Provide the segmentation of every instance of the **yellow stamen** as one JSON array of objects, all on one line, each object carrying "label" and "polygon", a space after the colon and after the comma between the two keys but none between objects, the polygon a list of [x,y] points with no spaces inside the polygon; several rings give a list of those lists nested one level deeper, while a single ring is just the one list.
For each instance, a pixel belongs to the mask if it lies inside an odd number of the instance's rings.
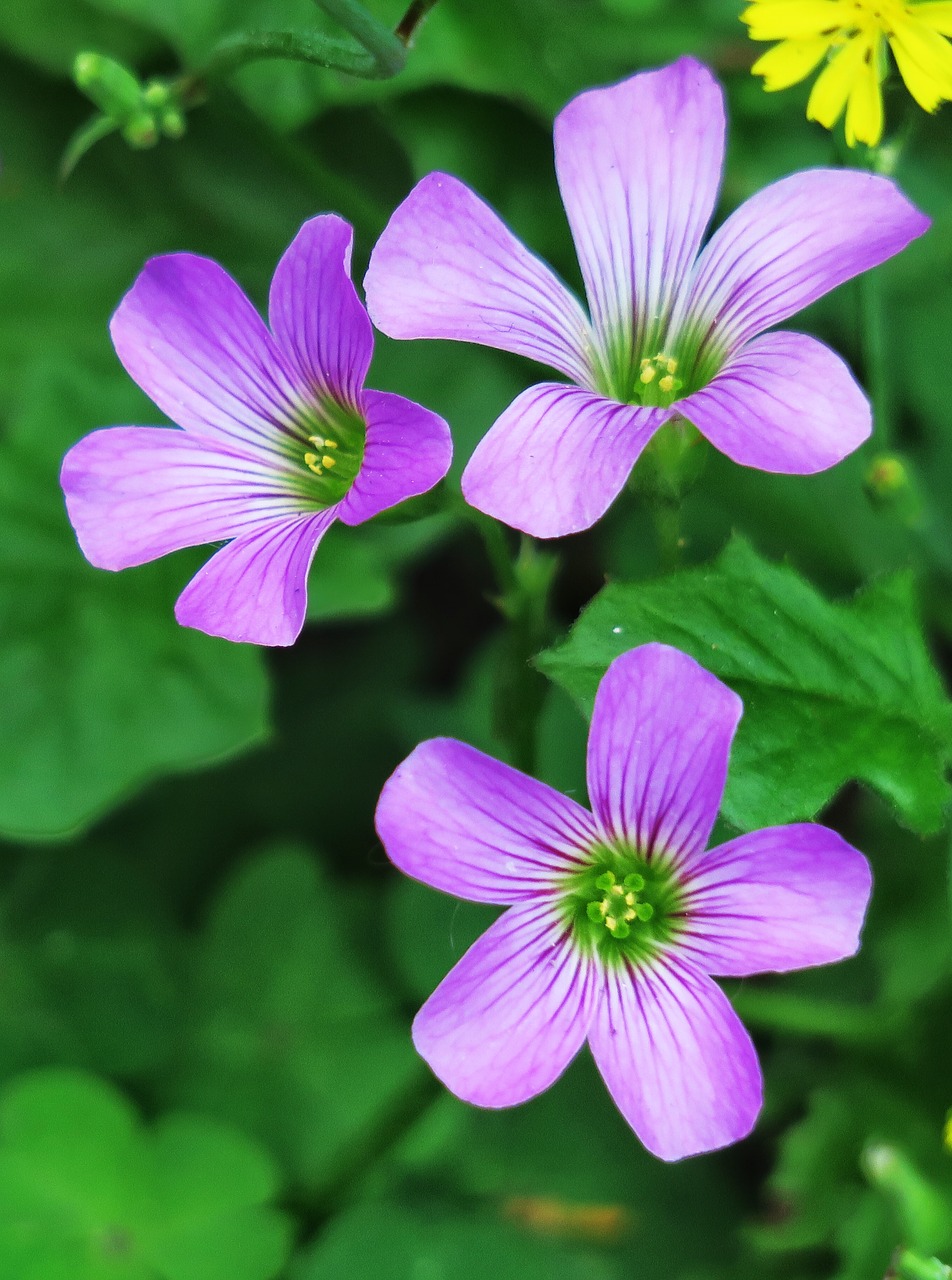
[{"label": "yellow stamen", "polygon": [[319,476],[323,475],[323,468],[320,464],[317,455],[308,451],[304,456],[305,465],[315,474]]},{"label": "yellow stamen", "polygon": [[661,378],[658,385],[660,389],[663,393],[668,394],[674,390],[675,382],[674,378],[669,374],[668,374]]},{"label": "yellow stamen", "polygon": [[337,465],[336,459],[329,455],[325,454],[321,459],[323,466],[329,469]]},{"label": "yellow stamen", "polygon": [[649,364],[642,368],[639,376],[642,383],[646,385],[652,382],[657,375],[657,372],[653,365]]}]

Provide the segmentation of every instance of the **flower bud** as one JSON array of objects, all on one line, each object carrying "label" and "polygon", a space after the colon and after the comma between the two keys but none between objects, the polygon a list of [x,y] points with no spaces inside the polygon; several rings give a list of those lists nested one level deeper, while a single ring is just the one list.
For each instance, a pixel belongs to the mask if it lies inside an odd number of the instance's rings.
[{"label": "flower bud", "polygon": [[126,68],[119,63],[103,55],[92,52],[81,52],[75,59],[73,71],[75,84],[108,116],[124,124],[143,109],[143,89],[137,78]]}]

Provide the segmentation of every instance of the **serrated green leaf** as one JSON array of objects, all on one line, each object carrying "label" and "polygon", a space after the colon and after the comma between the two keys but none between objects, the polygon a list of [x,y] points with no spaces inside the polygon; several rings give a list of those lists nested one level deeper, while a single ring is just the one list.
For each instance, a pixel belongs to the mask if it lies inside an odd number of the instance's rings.
[{"label": "serrated green leaf", "polygon": [[952,712],[928,653],[917,614],[912,580],[904,574],[879,582],[848,603],[830,603],[792,569],[764,561],[747,543],[735,538],[712,566],[687,570],[660,581],[634,585],[609,584],[589,605],[565,642],[539,656],[540,669],[589,707],[601,676],[616,655],[648,641],[662,641],[686,651],[744,698],[745,709],[733,751],[723,814],[742,830],[813,817],[850,779],[865,782],[893,803],[903,821],[921,833],[938,830],[950,792],[944,775],[952,747]]},{"label": "serrated green leaf", "polygon": [[267,1205],[277,1190],[277,1175],[266,1154],[249,1139],[229,1127],[202,1117],[169,1114],[152,1132],[142,1129],[130,1105],[113,1087],[99,1078],[65,1070],[46,1070],[17,1078],[0,1097],[0,1274],[21,1280],[180,1280],[273,1280],[289,1252],[290,1234],[288,1221]]},{"label": "serrated green leaf", "polygon": [[92,568],[83,560],[65,514],[57,478],[61,455],[86,424],[121,421],[139,396],[121,384],[40,367],[0,454],[0,829],[14,836],[53,836],[81,826],[153,777],[214,762],[265,737],[267,686],[260,655],[250,646],[231,645],[177,625],[173,612],[175,596],[184,584],[183,561],[172,559],[116,575]]}]

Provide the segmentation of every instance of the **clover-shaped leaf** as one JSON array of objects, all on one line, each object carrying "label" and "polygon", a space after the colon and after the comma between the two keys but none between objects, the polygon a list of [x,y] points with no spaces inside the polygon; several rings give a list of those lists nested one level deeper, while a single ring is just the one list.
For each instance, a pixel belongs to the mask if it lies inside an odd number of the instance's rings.
[{"label": "clover-shaped leaf", "polygon": [[232,645],[178,625],[173,616],[174,598],[186,577],[174,559],[117,574],[91,568],[84,560],[67,521],[56,479],[63,451],[84,429],[105,421],[131,419],[142,410],[138,393],[119,382],[42,367],[0,453],[0,829],[8,835],[56,835],[87,822],[153,776],[210,763],[264,737],[267,685],[260,657],[250,646]]},{"label": "clover-shaped leaf", "polygon": [[277,1189],[277,1175],[269,1158],[246,1136],[219,1121],[184,1113],[163,1115],[152,1128],[143,1128],[129,1102],[105,1081],[79,1072],[52,1068],[17,1077],[0,1097],[0,1274],[19,1280],[271,1280],[282,1268],[290,1247],[289,1221],[269,1205]]},{"label": "clover-shaped leaf", "polygon": [[374,883],[352,891],[339,888],[320,874],[315,861],[293,846],[262,854],[237,871],[218,899],[202,943],[186,1004],[185,1045],[171,1092],[173,1101],[220,1115],[255,1133],[281,1155],[294,1181],[311,1190],[322,1189],[346,1172],[357,1154],[413,1102],[425,1080],[404,1022],[394,1014],[395,996],[368,971],[350,937],[374,930],[384,907]]}]

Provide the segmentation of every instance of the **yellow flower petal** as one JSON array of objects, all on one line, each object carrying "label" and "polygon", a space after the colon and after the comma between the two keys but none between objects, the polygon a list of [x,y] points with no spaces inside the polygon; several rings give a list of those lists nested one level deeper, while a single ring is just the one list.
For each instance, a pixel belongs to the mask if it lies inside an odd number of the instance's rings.
[{"label": "yellow flower petal", "polygon": [[741,15],[741,21],[748,25],[750,37],[755,40],[802,40],[815,38],[850,24],[855,11],[852,5],[840,0],[772,0],[768,3],[760,0],[747,8]]},{"label": "yellow flower petal", "polygon": [[952,0],[930,0],[932,1],[916,5],[910,12],[910,18],[923,23],[935,31],[944,36],[952,37]]},{"label": "yellow flower petal", "polygon": [[935,31],[911,22],[905,22],[896,27],[890,37],[890,44],[901,75],[910,93],[920,106],[927,111],[934,111],[941,101],[952,99],[952,46]]},{"label": "yellow flower petal", "polygon": [[875,44],[883,39],[877,34],[868,44],[869,52],[864,58],[862,68],[855,80],[848,99],[845,123],[845,135],[848,146],[853,147],[858,142],[875,147],[882,138],[884,120],[882,92],[877,67]]},{"label": "yellow flower petal", "polygon": [[868,46],[862,41],[853,39],[834,54],[815,82],[807,107],[807,118],[816,121],[830,130],[844,110],[849,96],[864,65],[864,55]]},{"label": "yellow flower petal", "polygon": [[830,46],[829,39],[819,38],[806,41],[785,40],[762,55],[752,67],[752,74],[764,76],[764,88],[768,91],[783,90],[802,80],[811,73],[823,58]]}]

